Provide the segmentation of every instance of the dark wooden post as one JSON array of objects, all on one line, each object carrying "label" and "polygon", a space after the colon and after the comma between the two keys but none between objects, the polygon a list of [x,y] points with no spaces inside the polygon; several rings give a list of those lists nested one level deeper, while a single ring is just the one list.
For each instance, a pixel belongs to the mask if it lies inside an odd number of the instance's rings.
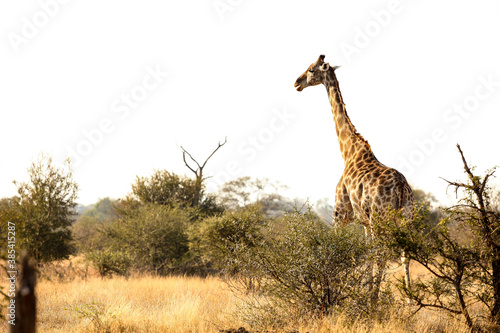
[{"label": "dark wooden post", "polygon": [[35,294],[36,276],[35,268],[30,263],[28,255],[24,255],[22,259],[22,270],[16,293],[15,300],[16,311],[15,325],[10,325],[10,333],[32,333],[36,332],[36,298]]}]

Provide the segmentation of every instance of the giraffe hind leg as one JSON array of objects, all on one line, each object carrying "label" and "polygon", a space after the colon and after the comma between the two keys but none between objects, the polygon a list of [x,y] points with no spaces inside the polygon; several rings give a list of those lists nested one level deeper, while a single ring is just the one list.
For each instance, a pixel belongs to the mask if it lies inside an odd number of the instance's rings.
[{"label": "giraffe hind leg", "polygon": [[403,253],[401,259],[402,262],[404,267],[405,280],[405,284],[407,288],[409,287],[411,283],[409,271],[409,265],[410,261],[407,257],[406,259],[405,253]]},{"label": "giraffe hind leg", "polygon": [[342,178],[338,184],[336,190],[335,200],[334,219],[334,223],[338,225],[345,225],[351,222],[353,214],[353,210],[349,196],[346,188],[343,183]]}]

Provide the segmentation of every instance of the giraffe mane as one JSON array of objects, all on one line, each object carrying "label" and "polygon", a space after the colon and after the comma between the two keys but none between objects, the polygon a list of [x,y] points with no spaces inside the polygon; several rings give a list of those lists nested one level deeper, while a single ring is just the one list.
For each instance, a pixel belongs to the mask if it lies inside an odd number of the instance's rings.
[{"label": "giraffe mane", "polygon": [[370,145],[366,139],[357,131],[348,114],[344,104],[342,95],[340,90],[338,81],[336,78],[334,71],[332,71],[334,78],[333,82],[334,82],[338,97],[336,102],[340,104],[346,116],[347,121],[355,136],[361,140],[366,146],[369,151],[373,154],[373,152]]}]

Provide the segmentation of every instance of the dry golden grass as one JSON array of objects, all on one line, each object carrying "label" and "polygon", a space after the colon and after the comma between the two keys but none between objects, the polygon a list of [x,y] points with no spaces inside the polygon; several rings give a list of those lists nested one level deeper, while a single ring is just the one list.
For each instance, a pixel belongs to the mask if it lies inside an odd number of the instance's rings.
[{"label": "dry golden grass", "polygon": [[[112,332],[219,332],[223,329],[236,328],[243,326],[250,330],[249,324],[242,322],[242,311],[246,311],[247,317],[252,310],[246,309],[241,299],[233,294],[220,279],[212,277],[204,279],[193,277],[161,277],[142,276],[128,278],[118,277],[103,280],[94,275],[84,279],[73,276],[71,281],[61,281],[54,277],[51,281],[42,278],[37,287],[38,305],[38,332],[65,332]],[[468,332],[464,324],[457,320],[453,320],[442,312],[422,311],[408,321],[402,311],[394,309],[388,320],[379,322],[353,321],[343,315],[307,319],[285,318],[287,325],[285,331],[330,333],[350,332],[354,333],[369,332],[379,333],[386,332],[396,333],[417,332],[427,333],[436,332],[451,332],[455,333]],[[274,318],[272,314],[268,314],[264,321],[271,326],[267,327],[261,325],[260,330],[270,330],[280,314]],[[6,331],[6,323],[0,330]],[[414,272],[420,270],[416,266]]]},{"label": "dry golden grass", "polygon": [[74,280],[70,282],[58,282],[40,281],[37,290],[39,315],[38,332],[144,332],[216,332],[230,321],[229,316],[235,305],[235,300],[230,292],[224,288],[224,284],[216,278],[203,279],[199,278],[177,277],[160,278],[154,277],[142,277],[126,279],[121,277],[102,280],[96,276],[85,280]]}]

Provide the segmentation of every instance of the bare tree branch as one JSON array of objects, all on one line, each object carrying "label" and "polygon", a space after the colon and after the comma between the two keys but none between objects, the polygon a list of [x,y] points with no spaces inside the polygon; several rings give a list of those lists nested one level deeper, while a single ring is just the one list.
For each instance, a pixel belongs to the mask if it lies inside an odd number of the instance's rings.
[{"label": "bare tree branch", "polygon": [[[203,178],[203,170],[207,163],[210,158],[223,146],[227,143],[227,137],[225,137],[225,141],[223,143],[219,142],[217,147],[206,159],[201,166],[193,157],[184,147],[180,146],[182,150],[183,154],[183,160],[187,168],[192,171],[195,175],[195,182],[196,194],[193,200],[193,205],[198,205],[201,199],[203,190],[203,182],[206,178]],[[190,166],[186,159],[187,154],[191,160],[197,165],[197,170]]]},{"label": "bare tree branch", "polygon": [[191,171],[197,175],[197,170],[196,172],[193,168],[192,170],[191,166],[187,163],[185,155],[188,154],[191,159],[200,167],[199,165],[187,151],[181,146],[181,148],[183,151],[183,160],[185,164]]},{"label": "bare tree branch", "polygon": [[464,166],[464,168],[467,173],[470,177],[474,177],[466,161],[462,150],[459,144],[457,144],[457,147],[460,153]]},{"label": "bare tree branch", "polygon": [[[223,146],[227,143],[227,137],[225,137],[225,141],[223,143],[219,142],[217,147],[206,159],[202,165],[200,165],[184,147],[180,146],[183,152],[183,160],[186,166],[196,175],[197,179],[201,178],[203,173],[203,170],[207,163],[210,158]],[[186,160],[186,153],[192,161],[195,162],[198,167],[195,171],[191,166],[190,166]]]},{"label": "bare tree branch", "polygon": [[219,149],[227,143],[227,137],[226,135],[224,143],[220,144],[222,143],[218,142],[218,146],[217,147],[207,158],[203,164],[201,168],[202,169],[203,169],[208,161],[215,153]]}]

